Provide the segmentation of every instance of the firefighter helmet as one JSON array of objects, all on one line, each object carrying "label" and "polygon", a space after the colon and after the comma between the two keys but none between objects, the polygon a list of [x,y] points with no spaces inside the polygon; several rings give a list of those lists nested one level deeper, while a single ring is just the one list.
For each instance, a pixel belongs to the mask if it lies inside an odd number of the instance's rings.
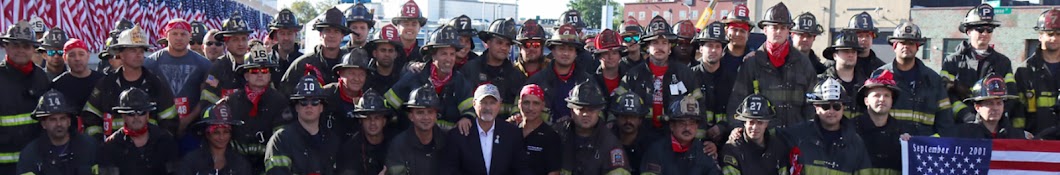
[{"label": "firefighter helmet", "polygon": [[546,41],[546,46],[550,49],[554,48],[554,46],[561,45],[570,45],[576,47],[580,47],[585,46],[579,38],[580,32],[571,25],[569,24],[562,24],[556,31],[549,40]]},{"label": "firefighter helmet", "polygon": [[736,22],[740,22],[745,23],[749,25],[753,23],[752,22],[749,16],[750,12],[749,8],[744,4],[739,4],[734,6],[732,11],[722,18],[721,22],[726,24]]},{"label": "firefighter helmet", "polygon": [[594,48],[592,51],[595,53],[602,53],[610,51],[618,51],[622,54],[625,54],[625,48],[622,44],[621,36],[616,32],[610,29],[606,29],[596,36],[594,43]]},{"label": "firefighter helmet", "polygon": [[404,104],[408,108],[426,108],[441,109],[442,105],[433,85],[428,83],[416,89],[411,92],[409,96],[410,100]]},{"label": "firefighter helmet", "polygon": [[862,12],[853,16],[852,16],[848,23],[848,30],[854,30],[858,32],[871,32],[875,38],[875,35],[878,30],[875,26],[872,16],[866,12]]},{"label": "firefighter helmet", "polygon": [[788,25],[788,27],[793,27],[790,25],[794,23],[791,18],[791,14],[786,6],[783,2],[781,2],[771,7],[766,10],[764,15],[764,19],[758,22],[758,27],[764,29],[768,25],[775,25],[779,24],[784,25]]},{"label": "firefighter helmet", "polygon": [[20,21],[15,24],[9,27],[6,34],[2,37],[0,37],[0,43],[9,43],[16,42],[29,43],[35,46],[41,45],[39,44],[41,43],[37,41],[35,35],[32,30],[29,23],[24,21]]},{"label": "firefighter helmet", "polygon": [[996,27],[1000,26],[1000,23],[994,19],[995,13],[994,8],[988,4],[984,3],[969,10],[964,19],[958,28],[960,32],[964,33],[970,28],[976,26],[989,26]]},{"label": "firefighter helmet", "polygon": [[1057,8],[1052,8],[1041,13],[1034,28],[1037,31],[1053,31],[1060,30],[1060,16],[1060,10],[1056,9]]},{"label": "firefighter helmet", "polygon": [[153,112],[156,108],[155,102],[152,102],[149,94],[145,91],[138,88],[134,87],[123,91],[119,94],[119,104],[111,109],[117,113],[124,114],[140,112]]},{"label": "firefighter helmet", "polygon": [[922,43],[927,39],[922,36],[919,26],[911,22],[906,22],[899,25],[894,32],[892,36],[888,37],[888,41],[895,42],[893,41],[899,40],[914,41],[918,43]]},{"label": "firefighter helmet", "polygon": [[737,114],[735,114],[735,119],[743,121],[747,121],[752,119],[767,120],[773,119],[776,113],[771,102],[765,96],[758,94],[751,94],[743,99],[737,109]]},{"label": "firefighter helmet", "polygon": [[354,22],[365,22],[369,28],[373,28],[375,23],[374,16],[372,12],[362,3],[358,3],[344,11],[345,16],[347,24]]},{"label": "firefighter helmet", "polygon": [[478,32],[478,35],[481,40],[485,42],[490,40],[493,37],[500,37],[504,39],[508,40],[514,43],[515,41],[515,37],[517,34],[516,27],[514,19],[510,18],[500,19],[494,20],[486,31],[482,31]]},{"label": "firefighter helmet", "polygon": [[824,32],[823,27],[817,22],[816,17],[811,13],[807,12],[797,16],[795,21],[795,25],[791,31],[794,32],[799,32],[806,33],[814,35],[819,35]]},{"label": "firefighter helmet", "polygon": [[698,29],[695,26],[691,21],[687,20],[681,20],[676,22],[673,26],[673,32],[679,39],[686,40],[690,40],[694,38]]},{"label": "firefighter helmet", "polygon": [[346,18],[341,11],[334,7],[333,7],[325,11],[323,18],[318,18],[313,28],[319,31],[323,28],[334,28],[338,29],[344,33],[342,34],[347,34],[352,32],[346,25]]},{"label": "firefighter helmet", "polygon": [[[670,25],[667,22],[662,16],[656,16],[651,19],[648,26],[646,33],[642,34],[642,41],[648,41],[654,40],[659,38],[663,38],[671,40],[677,39],[677,36],[673,32]],[[649,42],[642,42],[645,43]]]},{"label": "firefighter helmet", "polygon": [[41,120],[44,116],[48,116],[52,114],[66,113],[67,114],[74,114],[79,111],[70,105],[65,96],[60,92],[52,88],[40,97],[36,108],[32,114],[34,119]]},{"label": "firefighter helmet", "polygon": [[647,115],[649,111],[646,107],[641,97],[635,93],[631,91],[625,91],[622,93],[616,93],[615,100],[610,104],[609,111],[613,114],[619,116],[628,116],[626,115],[642,116]]},{"label": "firefighter helmet", "polygon": [[858,50],[862,49],[858,42],[858,37],[854,30],[842,30],[836,37],[834,41],[832,46],[827,47],[822,53],[823,57],[828,60],[834,60],[834,54],[840,49],[849,49]]},{"label": "firefighter helmet", "polygon": [[606,104],[606,102],[603,97],[601,90],[595,83],[591,82],[582,82],[578,84],[570,91],[568,96],[565,100],[570,108],[581,107],[600,107]]},{"label": "firefighter helmet", "polygon": [[729,42],[726,36],[725,24],[720,22],[713,22],[707,26],[701,32],[696,35],[696,37],[692,39],[692,43],[696,45],[701,45],[708,41],[714,41],[722,43],[723,45]]},{"label": "firefighter helmet", "polygon": [[62,49],[65,44],[69,39],[66,33],[61,29],[56,27],[44,33],[44,37],[40,39],[41,47],[43,48]]},{"label": "firefighter helmet", "polygon": [[382,113],[386,114],[392,111],[386,106],[386,102],[384,97],[373,89],[367,89],[362,95],[359,101],[355,104],[354,109],[355,115],[352,116],[355,118],[367,118],[367,114],[378,113]]},{"label": "firefighter helmet", "polygon": [[822,80],[815,86],[812,93],[806,95],[807,97],[807,101],[813,103],[827,103],[835,101],[841,101],[848,100],[843,98],[845,93],[846,93],[843,87],[838,80],[830,77]]},{"label": "firefighter helmet", "polygon": [[296,85],[294,91],[291,95],[289,99],[292,100],[299,100],[317,98],[325,98],[327,95],[323,89],[317,77],[310,74],[302,77],[300,81]]},{"label": "firefighter helmet", "polygon": [[427,19],[422,16],[420,9],[416,3],[416,2],[412,0],[408,0],[400,9],[400,16],[392,18],[391,22],[395,25],[400,25],[401,22],[405,20],[414,20],[418,21],[421,27],[426,25]]},{"label": "firefighter helmet", "polygon": [[538,24],[536,20],[531,19],[523,22],[523,25],[519,32],[519,33],[516,37],[517,41],[521,42],[527,40],[547,40],[546,35],[543,27]]},{"label": "firefighter helmet", "polygon": [[963,100],[963,101],[968,102],[975,102],[992,99],[1001,99],[1005,100],[1018,98],[1013,95],[1009,95],[1007,89],[1006,84],[1004,80],[1001,76],[991,74],[984,78],[977,81],[975,85],[971,89],[971,95],[973,96]]}]

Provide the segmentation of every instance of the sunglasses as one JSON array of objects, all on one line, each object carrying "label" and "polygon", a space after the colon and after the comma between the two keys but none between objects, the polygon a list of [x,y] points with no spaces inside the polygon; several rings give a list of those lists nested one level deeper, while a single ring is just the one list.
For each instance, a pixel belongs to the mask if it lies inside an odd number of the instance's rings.
[{"label": "sunglasses", "polygon": [[321,104],[322,102],[322,100],[320,99],[305,99],[307,100],[303,100],[299,101],[299,105],[303,106],[317,106]]},{"label": "sunglasses", "polygon": [[639,42],[641,38],[640,37],[639,35],[632,35],[630,36],[623,36],[623,41],[627,43],[635,43]]},{"label": "sunglasses", "polygon": [[540,48],[542,44],[541,42],[526,42],[522,45],[526,48]]},{"label": "sunglasses", "polygon": [[270,72],[269,68],[250,68],[252,69],[248,69],[247,73],[254,74],[265,74],[270,73]]},{"label": "sunglasses", "polygon": [[821,108],[826,111],[831,110],[839,111],[840,110],[843,108],[843,104],[839,103],[830,103],[826,104],[815,104],[813,105]]},{"label": "sunglasses", "polygon": [[205,45],[210,46],[223,46],[223,42],[215,41],[209,41],[205,43],[207,44]]},{"label": "sunglasses", "polygon": [[983,26],[985,27],[977,27],[972,30],[974,30],[980,33],[993,33],[994,29],[993,27],[987,27]]},{"label": "sunglasses", "polygon": [[148,114],[148,111],[144,111],[136,110],[134,111],[130,111],[126,113],[125,114],[129,116],[144,116]]},{"label": "sunglasses", "polygon": [[64,53],[64,51],[60,50],[47,50],[46,52],[48,56],[62,56]]}]

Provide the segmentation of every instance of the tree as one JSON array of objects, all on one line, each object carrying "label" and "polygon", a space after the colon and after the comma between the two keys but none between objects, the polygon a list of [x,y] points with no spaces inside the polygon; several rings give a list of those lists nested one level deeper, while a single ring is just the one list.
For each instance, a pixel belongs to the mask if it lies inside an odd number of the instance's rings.
[{"label": "tree", "polygon": [[[613,7],[619,7],[618,3],[612,0],[571,0],[567,5],[568,9],[574,9],[579,11],[582,15],[582,19],[586,24],[588,28],[601,28],[600,24],[602,8],[605,4],[610,5]],[[612,16],[620,16],[621,12],[620,8],[616,8],[613,14],[609,14]]]},{"label": "tree", "polygon": [[[333,1],[321,1],[314,4],[306,1],[307,0],[299,0],[292,3],[289,8],[295,15],[298,20],[303,23],[308,23],[312,22],[311,20],[325,11],[335,6],[337,2]],[[343,8],[339,10],[344,10]]]}]

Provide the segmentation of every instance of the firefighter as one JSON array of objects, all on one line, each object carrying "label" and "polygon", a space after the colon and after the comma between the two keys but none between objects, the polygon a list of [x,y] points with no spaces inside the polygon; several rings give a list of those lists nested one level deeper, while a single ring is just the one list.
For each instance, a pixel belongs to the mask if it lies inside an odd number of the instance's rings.
[{"label": "firefighter", "polygon": [[[810,59],[799,53],[788,38],[790,28],[793,23],[787,8],[782,2],[766,10],[764,19],[758,22],[758,27],[763,29],[767,39],[761,48],[745,56],[746,62],[740,67],[739,72],[736,76],[733,91],[730,95],[736,97],[744,97],[750,94],[761,94],[772,100],[776,113],[787,114],[770,121],[773,127],[783,127],[811,119],[812,113],[812,106],[805,102],[805,94],[812,91],[816,76]],[[730,120],[741,99],[735,98],[729,98],[727,110],[729,115]],[[739,121],[729,120],[732,126],[738,126]]]},{"label": "firefighter", "polygon": [[651,133],[641,132],[642,128],[643,120],[650,113],[644,105],[643,99],[635,93],[624,90],[618,90],[622,93],[615,93],[614,100],[609,102],[608,112],[613,122],[611,130],[621,144],[625,152],[628,156],[631,174],[641,174],[641,160],[652,144],[663,135],[652,135]]},{"label": "firefighter", "polygon": [[547,59],[543,53],[545,46],[546,34],[542,26],[538,24],[537,20],[530,19],[523,22],[522,26],[519,30],[519,34],[515,37],[519,48],[519,54],[514,67],[524,74],[528,79],[552,63],[552,59]]},{"label": "firefighter", "polygon": [[171,89],[168,83],[162,80],[152,71],[143,67],[144,61],[144,53],[151,47],[148,43],[146,34],[138,25],[133,28],[122,32],[117,43],[109,47],[110,53],[114,53],[124,64],[116,72],[102,78],[93,90],[81,115],[86,125],[85,133],[98,138],[110,136],[112,132],[122,127],[123,119],[118,111],[111,109],[122,102],[118,95],[127,89],[135,87],[149,94],[150,101],[156,103],[155,110],[148,111],[151,115],[150,122],[171,133],[177,133],[179,123]]},{"label": "firefighter", "polygon": [[314,30],[319,31],[319,37],[323,44],[314,47],[311,51],[293,61],[284,76],[280,84],[278,89],[284,92],[292,92],[297,89],[291,89],[298,83],[300,75],[308,71],[316,72],[319,77],[323,79],[322,84],[327,84],[335,82],[339,79],[336,74],[329,74],[334,71],[330,69],[341,62],[341,58],[347,51],[340,48],[341,41],[343,37],[351,32],[346,25],[346,18],[339,9],[331,8],[326,11],[321,19],[318,19],[314,25]]},{"label": "firefighter", "polygon": [[[745,56],[753,51],[756,48],[748,48],[747,44],[750,36],[750,32],[753,28],[754,23],[749,16],[751,12],[745,4],[736,4],[733,8],[731,12],[722,18],[721,22],[726,24],[725,31],[726,37],[730,42],[725,47],[725,54],[720,63],[724,74],[731,75],[734,76],[722,76],[725,77],[734,77],[738,72],[739,68],[743,65]],[[735,81],[733,78],[718,80],[724,84],[731,84]],[[729,96],[724,96],[724,100],[729,100]],[[729,87],[722,89],[733,89],[730,85]]]},{"label": "firefighter", "polygon": [[585,66],[581,64],[575,64],[577,55],[577,49],[584,45],[578,40],[578,36],[573,26],[569,25],[559,26],[559,28],[546,43],[546,47],[553,52],[551,54],[553,60],[552,63],[531,77],[526,84],[538,84],[546,93],[545,102],[547,111],[549,111],[549,117],[545,118],[545,123],[554,124],[558,119],[571,117],[570,109],[563,100],[568,97],[569,93],[576,85],[584,82],[591,81],[591,75],[583,71],[577,71],[579,66]]},{"label": "firefighter", "polygon": [[594,82],[579,83],[569,92],[570,96],[565,99],[566,105],[570,106],[572,117],[563,120],[553,125],[560,134],[564,144],[562,148],[563,152],[560,174],[629,174],[630,164],[626,153],[617,139],[606,126],[606,122],[600,121],[603,116],[602,112],[607,103],[604,99],[600,89]]},{"label": "firefighter", "polygon": [[334,114],[330,118],[322,119],[329,124],[328,127],[336,132],[345,142],[345,138],[350,138],[356,133],[360,131],[359,124],[354,112],[355,106],[363,96],[365,90],[369,68],[369,59],[361,48],[352,48],[347,54],[342,57],[342,62],[332,68],[339,77],[339,81],[323,86],[325,92],[329,94],[326,99],[329,105],[325,110],[329,113]]},{"label": "firefighter", "polygon": [[[219,99],[229,95],[238,89],[242,88],[246,85],[246,81],[244,77],[239,75],[236,70],[239,66],[245,64],[245,55],[249,54],[253,55],[258,53],[249,53],[250,46],[248,43],[249,37],[254,31],[249,28],[246,22],[239,13],[233,13],[229,18],[224,21],[220,31],[213,35],[215,40],[223,43],[225,52],[213,61],[208,77],[203,86],[200,99],[202,100],[196,108],[205,108],[205,104],[215,104]],[[207,49],[207,59],[210,55],[210,48]],[[212,44],[207,43],[208,47]]]},{"label": "firefighter", "polygon": [[691,41],[697,33],[699,29],[697,29],[691,21],[687,20],[682,20],[675,22],[671,29],[673,29],[672,33],[676,35],[678,38],[672,41],[677,43],[672,47],[671,58],[689,67],[699,64],[695,58],[695,48],[691,42]]},{"label": "firefighter", "polygon": [[604,88],[604,92],[609,95],[616,90],[621,82],[622,74],[624,71],[620,65],[623,57],[626,56],[626,47],[622,46],[619,33],[609,29],[605,29],[595,37],[595,43],[591,43],[595,47],[591,51],[596,59],[598,59],[600,64],[599,68],[592,74],[595,81],[600,84],[598,86]]},{"label": "firefighter", "polygon": [[[465,15],[461,15],[449,21],[448,25],[456,27],[458,31],[459,41],[461,45],[465,46],[464,48],[457,51],[455,69],[463,70],[463,66],[472,60],[477,59],[481,56],[474,52],[473,51],[475,46],[473,42],[473,37],[477,37],[480,32],[473,28],[471,19]],[[510,26],[507,26],[507,23],[497,23],[505,20],[499,19],[492,22],[490,26],[495,23],[501,24],[500,27],[512,27],[510,29],[514,30],[514,24]],[[512,39],[514,32],[510,33],[503,33],[508,35],[506,38]],[[482,39],[483,44],[489,41],[488,40]],[[506,62],[508,58],[504,58]]]},{"label": "firefighter", "polygon": [[813,44],[817,36],[819,36],[824,32],[824,28],[818,23],[815,16],[812,13],[806,12],[796,17],[794,26],[791,31],[791,36],[794,43],[793,45],[798,49],[798,51],[809,58],[815,69],[817,74],[824,73],[827,67],[825,63],[834,64],[826,60],[821,60],[813,49]]},{"label": "firefighter", "polygon": [[365,91],[362,97],[356,104],[351,116],[359,120],[361,130],[353,135],[340,147],[339,156],[337,163],[340,174],[378,174],[382,173],[387,156],[387,152],[390,147],[390,143],[396,133],[392,126],[387,126],[388,121],[394,115],[391,109],[386,106],[385,98],[379,93],[372,89]]},{"label": "firefighter", "polygon": [[893,78],[893,73],[888,70],[876,70],[872,76],[864,82],[862,86],[858,89],[854,103],[866,112],[851,119],[859,135],[864,140],[866,148],[868,149],[872,164],[870,170],[875,174],[899,174],[902,168],[901,161],[901,146],[899,141],[893,138],[908,137],[912,135],[923,136],[932,134],[931,128],[910,121],[898,120],[889,113],[895,101],[902,94]]},{"label": "firefighter", "polygon": [[700,86],[699,82],[687,65],[678,60],[670,58],[672,50],[671,42],[677,42],[678,36],[672,33],[671,26],[660,16],[655,16],[648,25],[648,31],[642,37],[642,46],[647,48],[649,54],[646,63],[631,67],[623,78],[622,83],[643,98],[645,102],[651,106],[652,115],[646,122],[646,126],[650,126],[648,131],[660,135],[665,132],[663,128],[664,121],[660,117],[664,115],[664,106],[678,100],[678,97],[694,90]]},{"label": "firefighter", "polygon": [[[575,9],[569,9],[561,14],[559,18],[559,25],[554,26],[553,35],[561,30],[562,24],[570,24],[574,32],[569,34],[576,35],[577,40],[582,44],[575,47],[576,51],[575,63],[580,66],[576,69],[591,74],[597,69],[599,62],[593,59],[592,54],[584,46],[586,39],[593,37],[586,37],[584,31],[586,24],[581,15],[581,12]],[[555,55],[550,56],[554,57]]]},{"label": "firefighter", "polygon": [[[264,156],[267,142],[275,129],[290,121],[292,117],[288,115],[289,103],[287,96],[271,86],[271,76],[276,64],[264,54],[249,54],[244,58],[248,62],[236,68],[236,73],[242,74],[242,78],[247,79],[247,84],[226,96],[228,109],[233,113],[236,120],[244,121],[246,125],[232,128],[232,148],[250,162],[252,173],[257,174],[264,172],[265,168]],[[265,48],[261,45],[251,46],[251,53],[266,53]]]},{"label": "firefighter", "polygon": [[326,99],[327,94],[321,86],[319,78],[313,75],[307,75],[302,77],[294,87],[294,91],[290,98],[296,116],[296,121],[284,125],[279,129],[275,131],[269,140],[264,159],[266,167],[265,174],[275,175],[280,174],[334,174],[336,170],[336,161],[341,140],[340,136],[332,130],[326,127],[322,120],[328,115],[324,110],[327,105]]},{"label": "firefighter", "polygon": [[349,29],[351,38],[345,49],[356,48],[364,46],[368,40],[369,32],[373,29],[375,24],[374,15],[363,3],[358,3],[343,11],[346,18],[346,25]]},{"label": "firefighter", "polygon": [[[446,131],[459,126],[460,131],[466,134],[470,127],[472,117],[463,113],[470,111],[472,104],[471,92],[473,85],[458,71],[453,69],[456,51],[464,46],[459,45],[456,36],[456,28],[449,26],[443,26],[433,33],[430,41],[421,49],[432,62],[422,71],[403,76],[385,95],[392,108],[400,109],[400,104],[405,104],[405,100],[411,98],[407,95],[416,88],[426,84],[432,84],[444,107],[438,109],[439,117],[438,124],[441,129]],[[402,128],[409,126],[407,120],[399,120],[397,127]]]},{"label": "firefighter", "polygon": [[235,119],[237,114],[233,112],[228,104],[228,98],[221,100],[216,104],[207,109],[207,113],[202,116],[203,120],[195,124],[191,129],[196,135],[201,135],[206,146],[191,152],[184,156],[177,174],[184,175],[208,174],[229,175],[250,175],[252,168],[249,162],[241,155],[236,150],[230,149],[230,144],[233,128],[238,127],[244,124],[242,120]]},{"label": "firefighter", "polygon": [[881,59],[876,56],[875,52],[871,49],[873,40],[877,38],[878,30],[875,26],[872,17],[866,12],[862,12],[852,17],[848,23],[848,30],[856,31],[857,39],[857,43],[861,46],[858,51],[856,67],[865,71],[859,71],[858,74],[865,74],[862,76],[866,76],[872,72],[871,70],[875,69],[885,64]]},{"label": "firefighter", "polygon": [[189,44],[190,49],[196,53],[205,57],[205,54],[203,44],[205,44],[204,40],[205,36],[209,29],[205,25],[205,24],[199,21],[191,21],[190,24],[191,28],[190,35],[191,36]]},{"label": "firefighter", "polygon": [[[147,124],[149,120],[159,108],[147,92],[137,87],[132,87],[120,93],[118,104],[111,109],[123,119],[124,125],[113,134],[106,138],[99,153],[99,174],[169,174],[175,172],[179,159],[177,143],[169,131],[152,124]],[[131,31],[139,31],[138,27],[134,27]],[[125,31],[123,35],[130,33],[137,33]]]},{"label": "firefighter", "polygon": [[41,53],[45,64],[41,66],[47,74],[49,79],[53,79],[68,70],[63,58],[64,53],[63,48],[64,45],[69,39],[66,33],[60,28],[56,27],[47,31],[39,41],[41,43],[37,51]]},{"label": "firefighter", "polygon": [[225,50],[223,41],[214,37],[218,36],[221,31],[217,29],[211,29],[203,36],[204,43],[203,47],[204,55],[210,62],[215,64],[220,57],[224,55]]},{"label": "firefighter", "polygon": [[842,116],[844,109],[844,101],[849,100],[844,93],[848,93],[836,79],[827,78],[819,82],[811,94],[806,94],[806,100],[815,107],[816,115],[814,119],[781,129],[787,144],[789,148],[792,167],[790,171],[799,174],[856,174],[869,173],[871,166],[870,158],[864,142],[848,119]]},{"label": "firefighter", "polygon": [[697,135],[701,138],[706,137],[709,141],[713,141],[716,145],[722,145],[725,141],[724,137],[729,130],[727,123],[724,108],[728,101],[724,99],[719,98],[721,95],[730,93],[732,89],[719,89],[717,80],[721,79],[720,63],[723,58],[724,47],[729,41],[726,37],[725,28],[725,24],[719,22],[715,22],[710,24],[693,38],[692,43],[695,45],[700,57],[698,60],[701,64],[692,67],[692,72],[701,82],[700,86],[696,88],[704,95],[700,103],[703,109],[705,116],[705,120],[700,122],[702,129],[706,131],[698,134],[706,134],[704,135]]},{"label": "firefighter", "polygon": [[291,66],[291,64],[294,60],[304,55],[299,49],[300,47],[297,42],[298,33],[302,30],[302,25],[290,10],[285,8],[275,15],[273,22],[272,20],[269,25],[268,39],[277,43],[274,45],[266,45],[271,52],[269,54],[273,62],[277,63],[277,67],[271,72],[277,72],[272,75],[272,82],[282,82],[283,73]]},{"label": "firefighter", "polygon": [[622,60],[621,67],[624,70],[629,67],[631,67],[643,63],[646,58],[646,53],[644,53],[640,46],[641,35],[643,32],[643,27],[638,23],[636,19],[631,17],[626,19],[622,26],[623,27],[620,31],[622,42],[622,46],[626,46],[626,56],[624,56]]},{"label": "firefighter", "polygon": [[954,125],[953,115],[950,100],[945,90],[946,86],[941,76],[915,56],[919,48],[926,39],[921,34],[920,28],[916,24],[908,22],[900,25],[893,35],[887,38],[894,47],[896,58],[892,62],[877,69],[888,70],[892,72],[898,88],[904,93],[910,94],[896,97],[890,112],[897,120],[911,121],[932,129],[931,133],[941,133]]},{"label": "firefighter", "polygon": [[[478,36],[485,44],[487,48],[481,56],[468,62],[460,71],[472,85],[493,84],[497,86],[500,91],[501,107],[497,120],[506,120],[515,109],[515,98],[528,78],[523,73],[514,68],[513,64],[509,59],[511,52],[512,45],[516,42],[515,37],[517,33],[515,20],[511,18],[493,20],[488,30],[478,32]],[[465,48],[470,46],[464,44]]]},{"label": "firefighter", "polygon": [[112,59],[118,54],[114,53],[109,53],[109,45],[117,44],[119,36],[121,32],[132,28],[135,24],[130,21],[130,20],[122,18],[121,20],[116,21],[112,30],[108,32],[109,36],[105,41],[104,49],[99,55],[101,62],[105,62],[108,64],[99,64],[96,70],[108,75],[116,71],[122,64],[120,59]]},{"label": "firefighter", "polygon": [[447,145],[445,132],[436,126],[436,121],[441,114],[441,110],[443,106],[441,100],[437,94],[434,85],[427,83],[410,92],[409,96],[410,100],[404,103],[389,105],[402,105],[405,112],[412,124],[404,131],[396,136],[391,144],[386,156],[385,170],[388,175],[410,174],[421,175],[437,174],[442,168],[440,165],[443,152]]},{"label": "firefighter", "polygon": [[556,161],[561,159],[561,138],[551,125],[545,122],[547,114],[544,110],[546,105],[544,90],[539,86],[535,84],[527,84],[522,89],[518,100],[518,106],[520,110],[507,120],[522,129],[522,134],[526,147],[527,163],[533,173],[537,175],[558,174],[560,170],[561,161]]},{"label": "firefighter", "polygon": [[[830,60],[831,63],[824,73],[817,75],[819,79],[829,78],[838,80],[844,89],[859,89],[863,82],[868,79],[870,75],[876,68],[858,67],[857,53],[863,48],[858,43],[858,37],[856,31],[852,30],[842,30],[836,37],[832,46],[827,47],[822,53],[824,58]],[[852,103],[855,101],[846,101],[844,113],[844,117],[851,118],[860,115],[863,109],[859,108]],[[854,99],[854,93],[846,93],[844,99]]]},{"label": "firefighter", "polygon": [[[168,46],[156,52],[149,55],[145,60],[144,67],[154,73],[158,73],[158,78],[169,83],[167,88],[174,97],[172,100],[177,114],[179,118],[179,124],[177,132],[171,133],[182,139],[185,134],[185,128],[198,118],[201,113],[201,108],[195,108],[200,101],[201,93],[201,86],[207,77],[211,64],[206,58],[189,50],[191,26],[187,21],[178,18],[166,22],[161,32],[171,40],[172,40]],[[182,154],[192,149],[182,148]]]},{"label": "firefighter", "polygon": [[721,151],[720,165],[724,174],[729,175],[751,174],[758,175],[770,175],[789,174],[788,167],[790,167],[790,163],[787,159],[788,151],[783,139],[770,126],[770,120],[773,120],[777,114],[773,109],[773,105],[765,96],[758,94],[751,94],[742,100],[735,114],[735,119],[743,122],[742,128],[733,131],[742,135],[728,140],[725,144]]},{"label": "firefighter", "polygon": [[[31,40],[38,41],[38,45],[35,45],[34,48],[38,48],[40,46],[39,41],[45,37],[47,32],[49,28],[44,22],[41,18],[34,16],[29,21],[29,25],[31,30],[34,34]],[[40,67],[45,67],[44,58],[46,56],[43,50],[37,50],[37,54],[32,57],[32,60],[35,66]]]},{"label": "firefighter", "polygon": [[47,175],[56,174],[92,174],[97,162],[98,141],[73,129],[72,125],[77,123],[75,118],[78,110],[59,91],[52,89],[43,95],[32,115],[34,119],[40,122],[45,134],[35,139],[23,148],[19,156],[18,171],[14,174],[42,174]]},{"label": "firefighter", "polygon": [[1026,106],[1026,109],[1013,109],[1016,110],[1026,110],[1027,124],[1026,130],[1034,133],[1038,133],[1050,127],[1060,126],[1060,111],[1058,105],[1056,105],[1057,97],[1060,93],[1060,81],[1055,81],[1060,75],[1057,71],[1060,71],[1060,41],[1057,33],[1060,28],[1060,23],[1051,19],[1060,18],[1060,10],[1054,9],[1050,9],[1042,13],[1039,17],[1035,29],[1038,33],[1039,37],[1038,41],[1042,43],[1040,48],[1017,68],[1015,74],[1016,86],[1012,87],[1020,94],[1020,99],[1022,106]]},{"label": "firefighter", "polygon": [[[71,106],[79,110],[83,108],[90,95],[92,88],[84,88],[87,87],[94,87],[104,75],[97,71],[91,70],[88,66],[90,58],[90,53],[85,42],[77,38],[67,41],[64,46],[64,58],[69,70],[55,78],[52,83],[52,87],[62,93],[69,101]],[[73,119],[78,119],[75,114]]]},{"label": "firefighter", "polygon": [[720,175],[722,174],[715,160],[716,155],[710,155],[700,152],[702,140],[696,138],[697,130],[700,126],[699,122],[705,118],[702,111],[702,107],[699,103],[700,94],[693,93],[686,95],[668,106],[668,119],[670,130],[670,139],[658,139],[649,148],[640,166],[641,174],[699,174]]},{"label": "firefighter", "polygon": [[403,52],[409,62],[416,62],[425,63],[430,62],[421,52],[421,46],[418,44],[417,37],[419,35],[420,29],[426,25],[427,19],[423,17],[419,7],[414,0],[410,0],[401,6],[400,15],[391,19],[392,24],[398,27],[400,41],[402,46],[404,46],[401,51]]},{"label": "firefighter", "polygon": [[[1008,87],[1015,87],[1015,80],[1010,59],[993,48],[991,41],[995,29],[1000,26],[1000,21],[996,20],[993,7],[984,3],[969,10],[965,18],[960,24],[958,30],[968,36],[968,40],[957,46],[955,54],[950,55],[942,61],[941,74],[946,82],[950,100],[965,99],[974,95],[969,90],[977,80],[984,78],[991,74],[1002,76]],[[972,104],[968,101],[953,103],[953,119],[958,123],[966,123],[978,120],[975,114],[976,110],[969,108]],[[1011,116],[1011,125],[1016,128],[1025,128],[1026,122],[1021,110],[1016,110],[1017,100],[1006,101],[1006,115]],[[1009,89],[1009,95],[1015,95],[1016,88]]]},{"label": "firefighter", "polygon": [[367,53],[370,60],[368,69],[369,73],[367,82],[374,82],[371,84],[367,84],[367,89],[375,89],[381,92],[386,90],[393,86],[402,77],[407,61],[402,52],[397,49],[402,48],[398,35],[398,30],[394,25],[386,24],[379,29],[375,38],[365,44],[364,49]]},{"label": "firefighter", "polygon": [[959,124],[951,128],[951,131],[942,133],[941,136],[946,137],[989,139],[1028,139],[1033,138],[1033,135],[1023,130],[1007,124],[1006,123],[1014,119],[1005,116],[1006,102],[1007,101],[1019,98],[1013,95],[1008,95],[1007,83],[1002,76],[996,75],[989,75],[975,83],[971,90],[973,96],[964,99],[965,103],[973,104],[973,108],[976,112],[976,120],[968,123]]}]

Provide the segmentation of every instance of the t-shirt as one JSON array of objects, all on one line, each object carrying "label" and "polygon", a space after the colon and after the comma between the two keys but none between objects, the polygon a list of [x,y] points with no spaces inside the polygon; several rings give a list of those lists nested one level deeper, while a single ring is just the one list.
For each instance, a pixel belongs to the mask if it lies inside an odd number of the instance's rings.
[{"label": "t-shirt", "polygon": [[53,80],[52,87],[64,95],[69,103],[74,105],[75,109],[81,109],[86,102],[95,86],[104,75],[102,73],[92,70],[88,77],[78,78],[67,72],[60,75]]},{"label": "t-shirt", "polygon": [[[653,75],[653,85],[654,91],[652,97],[653,103],[653,119],[657,119],[656,117],[661,116],[663,113],[664,104],[663,99],[663,84],[664,76],[669,66],[657,66],[648,61],[649,67]],[[652,120],[656,123],[652,123],[657,127],[661,126],[658,120]]]},{"label": "t-shirt", "polygon": [[179,57],[173,57],[166,48],[152,54],[145,59],[144,67],[156,75],[158,75],[160,80],[168,82],[169,87],[175,99],[174,103],[180,116],[185,116],[189,110],[198,103],[201,91],[200,87],[208,75],[211,66],[211,62],[203,56],[189,50],[189,52],[183,56]]},{"label": "t-shirt", "polygon": [[1046,63],[1046,65],[1048,68],[1051,74],[1055,76],[1059,74],[1056,72],[1060,72],[1060,62],[1056,62],[1058,63]]},{"label": "t-shirt", "polygon": [[919,82],[919,72],[918,68],[914,66],[913,68],[907,71],[904,71],[900,69],[896,69],[897,71],[895,72],[897,75],[896,79],[898,78],[897,77],[901,77],[901,81],[898,82],[907,83],[911,87],[915,87],[913,86],[918,80]]}]

